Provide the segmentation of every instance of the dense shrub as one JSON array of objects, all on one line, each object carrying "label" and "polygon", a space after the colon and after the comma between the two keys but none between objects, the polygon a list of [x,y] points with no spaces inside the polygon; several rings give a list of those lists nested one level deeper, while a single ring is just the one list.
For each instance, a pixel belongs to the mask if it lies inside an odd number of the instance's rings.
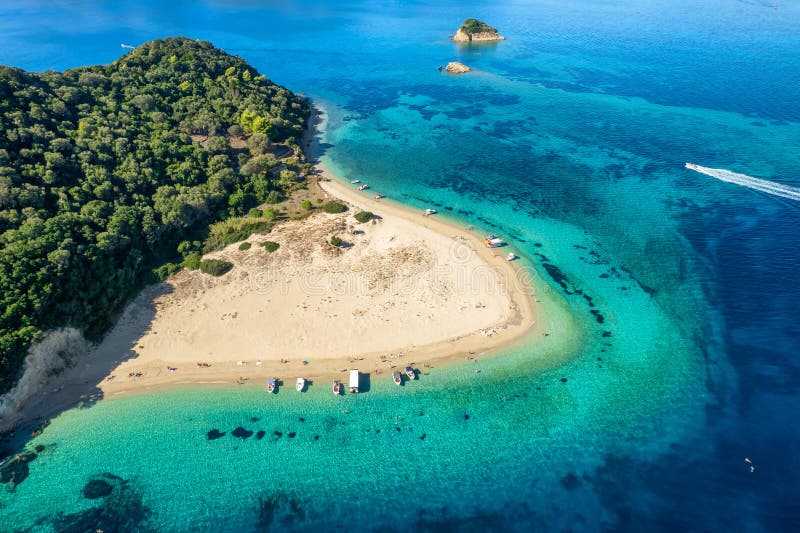
[{"label": "dense shrub", "polygon": [[209,228],[209,234],[206,240],[203,248],[206,253],[220,249],[232,243],[243,241],[253,234],[268,234],[272,227],[271,223],[262,219],[240,218],[233,218],[213,224]]},{"label": "dense shrub", "polygon": [[201,254],[194,252],[186,255],[183,260],[182,265],[186,268],[193,270],[199,269],[201,260]]},{"label": "dense shrub", "polygon": [[262,245],[267,251],[271,253],[275,251],[280,247],[279,243],[271,241],[266,241],[262,243]]},{"label": "dense shrub", "polygon": [[260,209],[256,208],[251,208],[248,212],[248,216],[252,218],[258,218],[262,216],[262,212]]},{"label": "dense shrub", "polygon": [[221,276],[225,274],[233,268],[233,264],[227,261],[219,259],[206,259],[201,261],[200,266],[201,272],[215,276]]},{"label": "dense shrub", "polygon": [[240,251],[244,251],[250,249],[251,247],[251,243],[247,241],[245,241],[240,244],[238,248]]},{"label": "dense shrub", "polygon": [[330,244],[336,247],[337,247],[341,246],[343,242],[342,239],[337,236],[333,236],[330,240]]},{"label": "dense shrub", "polygon": [[355,214],[354,217],[359,223],[364,223],[369,221],[374,218],[374,214],[370,212],[366,211],[362,211]]},{"label": "dense shrub", "polygon": [[330,201],[323,206],[323,210],[327,213],[335,214],[336,213],[342,213],[348,210],[347,206],[341,203],[333,201]]},{"label": "dense shrub", "polygon": [[300,204],[303,209],[308,211],[309,209],[310,211],[313,207],[313,205],[309,200],[305,200]]}]

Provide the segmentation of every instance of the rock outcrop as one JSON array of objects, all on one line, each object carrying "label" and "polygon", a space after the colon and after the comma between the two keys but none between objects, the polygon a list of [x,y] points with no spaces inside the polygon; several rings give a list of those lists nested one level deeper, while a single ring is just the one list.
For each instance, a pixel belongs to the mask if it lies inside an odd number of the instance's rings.
[{"label": "rock outcrop", "polygon": [[446,72],[456,74],[460,74],[465,73],[471,71],[471,68],[461,63],[457,62],[449,62],[446,67]]},{"label": "rock outcrop", "polygon": [[504,40],[505,38],[498,34],[498,30],[481,21],[474,19],[467,19],[461,26],[453,37],[453,40],[457,42],[483,42]]}]

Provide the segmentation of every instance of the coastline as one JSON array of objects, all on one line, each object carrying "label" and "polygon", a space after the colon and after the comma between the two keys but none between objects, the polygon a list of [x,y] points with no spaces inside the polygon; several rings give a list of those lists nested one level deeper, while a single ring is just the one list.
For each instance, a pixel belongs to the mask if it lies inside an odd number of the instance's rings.
[{"label": "coastline", "polygon": [[[310,186],[319,186],[330,198],[340,200],[358,209],[369,210],[385,221],[398,221],[466,246],[474,256],[471,260],[482,262],[497,276],[510,303],[501,320],[492,324],[489,335],[484,328],[419,345],[402,345],[389,349],[365,351],[308,359],[292,357],[287,360],[266,357],[257,365],[252,357],[243,365],[237,365],[238,359],[246,357],[230,355],[228,359],[212,359],[211,368],[200,368],[167,355],[142,357],[132,352],[141,338],[131,338],[131,334],[115,335],[114,328],[86,359],[46,386],[48,392],[31,398],[18,415],[17,424],[46,418],[71,407],[90,404],[101,399],[113,399],[183,387],[231,387],[235,385],[265,389],[265,379],[278,376],[290,388],[295,377],[301,376],[326,388],[332,379],[346,380],[349,368],[356,368],[375,379],[390,379],[392,369],[410,365],[421,371],[466,363],[471,360],[491,356],[526,339],[543,338],[545,327],[534,299],[530,276],[518,262],[507,262],[503,249],[486,248],[482,237],[474,231],[435,215],[428,216],[396,202],[374,199],[372,191],[360,192],[332,173],[318,159],[318,139],[326,122],[311,123],[322,117],[316,109],[309,120],[309,132],[313,137],[308,143],[308,160],[314,162],[318,180]],[[146,312],[133,312],[134,320],[144,321],[136,331],[147,331],[153,317],[164,304],[157,299],[168,291],[160,284],[146,288],[129,307],[145,302]],[[124,376],[141,368],[142,378],[131,379]],[[170,366],[180,367],[175,373],[166,370]],[[317,331],[317,335],[330,335],[331,332]]]}]

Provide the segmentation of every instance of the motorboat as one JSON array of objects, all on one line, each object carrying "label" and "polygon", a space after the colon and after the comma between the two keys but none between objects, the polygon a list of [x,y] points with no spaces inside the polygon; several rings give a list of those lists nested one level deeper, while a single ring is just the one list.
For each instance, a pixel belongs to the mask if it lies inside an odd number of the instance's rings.
[{"label": "motorboat", "polygon": [[333,380],[332,385],[332,390],[333,394],[337,396],[341,394],[341,382],[338,380]]},{"label": "motorboat", "polygon": [[486,239],[486,246],[489,248],[496,248],[500,247],[505,246],[506,243],[501,239],[497,238]]},{"label": "motorboat", "polygon": [[424,216],[429,216],[437,213],[436,209],[428,208],[423,212]]},{"label": "motorboat", "polygon": [[398,371],[393,371],[392,373],[392,377],[395,384],[399,386],[402,384],[402,380],[401,373]]},{"label": "motorboat", "polygon": [[356,179],[355,179],[351,181],[351,184],[356,184],[360,183],[360,180]]},{"label": "motorboat", "polygon": [[384,198],[384,195],[380,193],[376,193],[375,195],[375,199],[380,199]]},{"label": "motorboat", "polygon": [[349,377],[349,387],[351,393],[359,393],[359,373],[357,369],[351,369]]},{"label": "motorboat", "polygon": [[276,393],[277,391],[277,379],[275,378],[271,378],[267,380],[267,388],[269,393]]},{"label": "motorboat", "polygon": [[507,256],[507,260],[509,261],[513,261],[517,259],[517,256],[513,253],[509,253]]},{"label": "motorboat", "polygon": [[303,392],[305,388],[306,384],[306,380],[304,378],[300,377],[296,379],[296,390],[299,392]]},{"label": "motorboat", "polygon": [[358,190],[362,191],[367,189],[369,188],[368,184],[364,183],[362,183],[362,184],[358,186]]},{"label": "motorboat", "polygon": [[411,380],[415,380],[416,376],[414,369],[410,366],[406,366],[405,368],[405,372],[408,377]]}]

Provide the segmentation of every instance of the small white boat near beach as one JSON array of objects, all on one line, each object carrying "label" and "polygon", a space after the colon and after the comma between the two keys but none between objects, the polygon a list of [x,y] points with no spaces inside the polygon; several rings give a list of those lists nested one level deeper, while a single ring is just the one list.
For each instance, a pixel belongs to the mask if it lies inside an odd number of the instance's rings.
[{"label": "small white boat near beach", "polygon": [[341,394],[341,382],[338,380],[333,380],[332,385],[332,390],[333,394],[337,396]]},{"label": "small white boat near beach", "polygon": [[506,243],[501,239],[494,237],[496,238],[487,238],[486,241],[486,246],[489,248],[496,248],[500,247],[505,246]]},{"label": "small white boat near beach", "polygon": [[351,184],[356,184],[360,183],[360,180],[356,179],[352,180],[351,179]]},{"label": "small white boat near beach", "polygon": [[300,377],[296,379],[296,390],[299,392],[303,392],[306,386],[306,381],[304,378]]},{"label": "small white boat near beach", "polygon": [[508,262],[509,261],[513,261],[517,259],[517,256],[513,253],[509,253],[507,257]]},{"label": "small white boat near beach", "polygon": [[362,191],[368,189],[369,187],[369,185],[365,183],[361,183],[363,184],[359,185],[358,190]]},{"label": "small white boat near beach", "polygon": [[411,380],[415,380],[416,376],[414,369],[410,366],[406,366],[405,368],[405,372],[408,377]]},{"label": "small white boat near beach", "polygon": [[271,378],[267,380],[267,389],[269,393],[276,393],[277,391],[277,378]]},{"label": "small white boat near beach", "polygon": [[400,372],[398,371],[393,371],[392,373],[392,377],[395,384],[399,386],[402,384],[402,377]]},{"label": "small white boat near beach", "polygon": [[437,211],[435,209],[429,208],[423,212],[424,216],[429,216],[437,213]]}]

